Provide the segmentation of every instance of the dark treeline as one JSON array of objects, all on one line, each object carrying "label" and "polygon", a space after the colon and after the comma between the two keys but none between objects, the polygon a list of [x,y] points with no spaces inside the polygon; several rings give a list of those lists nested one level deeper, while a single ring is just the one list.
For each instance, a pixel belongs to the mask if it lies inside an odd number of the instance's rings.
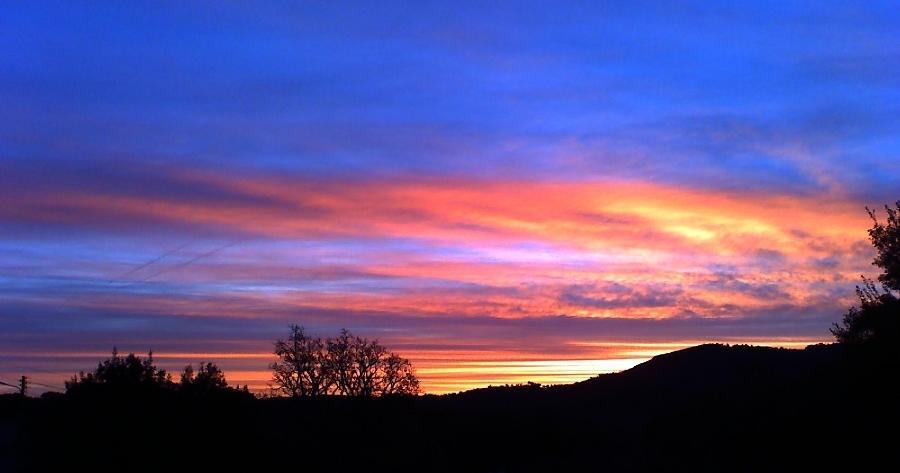
[{"label": "dark treeline", "polygon": [[100,362],[94,370],[87,373],[81,372],[65,383],[67,396],[75,398],[97,397],[102,398],[129,396],[137,398],[170,395],[202,397],[253,397],[246,385],[240,389],[230,387],[222,370],[212,362],[200,363],[196,370],[189,364],[182,371],[178,382],[173,381],[171,374],[155,365],[152,352],[144,359],[132,353],[121,357],[114,348],[111,357]]},{"label": "dark treeline", "polygon": [[93,471],[213,471],[217,470],[510,472],[517,471],[669,471],[898,470],[896,430],[900,420],[895,384],[900,367],[900,202],[881,223],[875,214],[869,235],[877,254],[874,264],[883,271],[875,280],[865,279],[857,290],[859,301],[832,330],[837,343],[797,350],[744,346],[704,345],[662,355],[622,373],[601,375],[576,384],[544,387],[537,384],[484,388],[446,396],[419,395],[411,364],[374,342],[343,332],[331,340],[314,337],[293,326],[287,339],[276,342],[272,385],[282,396],[254,397],[244,389],[229,387],[224,374],[212,362],[184,368],[178,381],[154,365],[152,357],[114,356],[68,383],[66,394],[43,397],[0,396],[0,471],[49,471],[75,468]]},{"label": "dark treeline", "polygon": [[833,344],[795,350],[740,346],[704,345],[664,355],[622,373],[603,375],[572,385],[544,387],[536,384],[478,389],[454,395],[360,397],[340,396],[256,398],[238,389],[191,394],[182,387],[171,390],[146,389],[141,395],[83,391],[41,398],[0,396],[0,471],[54,471],[72,467],[72,463],[89,465],[90,471],[210,471],[219,470],[376,471],[735,471],[841,469],[861,471],[878,466],[891,470],[899,467],[893,430],[900,420],[895,388],[897,361],[874,358],[863,351],[851,356],[843,344]]},{"label": "dark treeline", "polygon": [[[390,351],[376,340],[355,336],[344,328],[337,337],[325,339],[309,335],[302,326],[292,325],[287,339],[275,341],[274,350],[277,360],[269,366],[273,373],[271,384],[273,394],[291,397],[347,396],[356,397],[407,396],[420,394],[419,382],[410,361]],[[251,396],[247,386],[240,389],[230,387],[223,371],[213,362],[200,363],[196,369],[188,364],[180,374],[180,382],[174,381],[171,374],[155,365],[151,351],[145,359],[132,353],[121,357],[114,347],[111,357],[100,362],[93,371],[79,373],[66,383],[66,395],[72,397],[101,396],[132,396],[137,397],[154,395],[225,396]]]}]

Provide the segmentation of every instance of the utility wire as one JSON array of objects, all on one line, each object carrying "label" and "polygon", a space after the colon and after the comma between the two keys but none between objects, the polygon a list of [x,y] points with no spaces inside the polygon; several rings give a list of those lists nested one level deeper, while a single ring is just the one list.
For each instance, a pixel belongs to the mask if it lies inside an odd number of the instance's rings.
[{"label": "utility wire", "polygon": [[61,391],[65,391],[65,388],[58,386],[41,383],[32,381],[30,381],[29,384],[57,390]]},{"label": "utility wire", "polygon": [[[33,381],[28,381],[28,385],[34,385],[61,391],[65,391],[65,388],[56,385],[52,385]],[[20,389],[20,386],[18,385],[7,383],[3,381],[0,381],[0,386],[13,388]]]}]

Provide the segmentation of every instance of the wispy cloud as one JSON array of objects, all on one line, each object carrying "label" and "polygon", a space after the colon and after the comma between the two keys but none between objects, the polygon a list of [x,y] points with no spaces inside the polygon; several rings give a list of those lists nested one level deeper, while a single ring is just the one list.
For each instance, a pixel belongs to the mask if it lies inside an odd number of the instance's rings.
[{"label": "wispy cloud", "polygon": [[[850,301],[859,274],[872,271],[863,207],[891,201],[900,187],[896,76],[897,9],[881,4],[701,5],[560,4],[551,10],[526,3],[514,9],[482,4],[307,4],[290,9],[267,1],[206,8],[201,4],[175,3],[150,10],[127,4],[86,8],[74,1],[52,7],[34,2],[8,7],[0,19],[0,217],[0,322],[4,348],[52,352],[54,345],[73,356],[131,342],[173,352],[262,353],[287,322],[301,322],[325,331],[343,326],[384,337],[425,364],[432,387],[495,381],[503,369],[547,377],[561,367],[464,365],[476,375],[466,381],[452,363],[627,358],[640,349],[609,344],[643,340],[659,349],[702,340],[804,341],[827,339],[826,327]],[[232,367],[260,382],[257,358]],[[0,375],[12,358],[0,353]]]}]

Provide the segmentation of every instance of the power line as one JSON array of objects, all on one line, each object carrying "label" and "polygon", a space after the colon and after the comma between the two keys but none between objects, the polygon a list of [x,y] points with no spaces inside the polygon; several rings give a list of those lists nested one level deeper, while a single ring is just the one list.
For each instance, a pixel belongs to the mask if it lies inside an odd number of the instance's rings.
[{"label": "power line", "polygon": [[0,380],[0,385],[8,387],[13,387],[19,390],[22,395],[26,395],[28,385],[31,383],[28,377],[23,375],[20,380],[20,383],[17,385],[1,381]]},{"label": "power line", "polygon": [[[29,367],[21,370],[23,372],[37,372],[49,374],[54,375],[66,375],[71,372],[68,370],[58,370],[54,371],[36,367]],[[33,384],[56,389],[64,390],[66,388],[62,388],[58,385],[47,384],[33,381],[29,384]]]},{"label": "power line", "polygon": [[[29,385],[34,385],[59,391],[64,392],[66,388],[56,385],[52,385],[38,382],[30,381],[30,380],[26,383]],[[0,381],[0,387],[15,388],[13,389],[22,390],[22,385],[13,384],[2,381]]]},{"label": "power line", "polygon": [[58,386],[41,383],[32,381],[30,381],[29,384],[43,387],[57,390],[61,391],[65,391],[65,388]]}]

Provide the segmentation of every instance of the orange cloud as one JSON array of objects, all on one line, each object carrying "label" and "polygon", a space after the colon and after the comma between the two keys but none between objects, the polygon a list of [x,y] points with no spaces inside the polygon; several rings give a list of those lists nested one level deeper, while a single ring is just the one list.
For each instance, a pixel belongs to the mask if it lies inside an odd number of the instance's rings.
[{"label": "orange cloud", "polygon": [[[156,264],[116,281],[135,264],[111,259],[64,271],[66,277],[89,270],[90,290],[54,289],[10,294],[7,300],[106,313],[245,318],[296,321],[298,315],[335,326],[350,320],[375,326],[407,317],[422,320],[576,318],[626,320],[741,320],[766,314],[834,307],[835,315],[851,301],[853,281],[868,269],[863,204],[825,196],[784,195],[688,189],[645,182],[503,182],[468,180],[345,181],[263,176],[230,176],[193,172],[161,177],[198,190],[201,199],[183,191],[167,195],[69,187],[40,192],[5,193],[0,218],[115,235],[153,234],[208,235],[200,243],[172,256],[170,265]],[[567,348],[539,361],[532,352],[522,365],[493,364],[520,356],[493,333],[469,356],[460,338],[429,338],[427,321],[421,327],[403,336],[391,331],[387,337],[421,363],[423,379],[434,391],[457,389],[475,383],[523,381],[569,381],[603,364],[578,360],[640,359],[665,348],[594,348],[590,333],[581,338],[565,331],[538,346],[545,351],[562,344]],[[452,352],[443,361],[430,361],[435,353],[416,346],[427,339]],[[245,363],[235,367],[249,376],[256,368]],[[653,343],[682,343],[683,335]],[[790,322],[778,319],[791,340]],[[521,333],[518,339],[534,340],[541,335]]]}]

